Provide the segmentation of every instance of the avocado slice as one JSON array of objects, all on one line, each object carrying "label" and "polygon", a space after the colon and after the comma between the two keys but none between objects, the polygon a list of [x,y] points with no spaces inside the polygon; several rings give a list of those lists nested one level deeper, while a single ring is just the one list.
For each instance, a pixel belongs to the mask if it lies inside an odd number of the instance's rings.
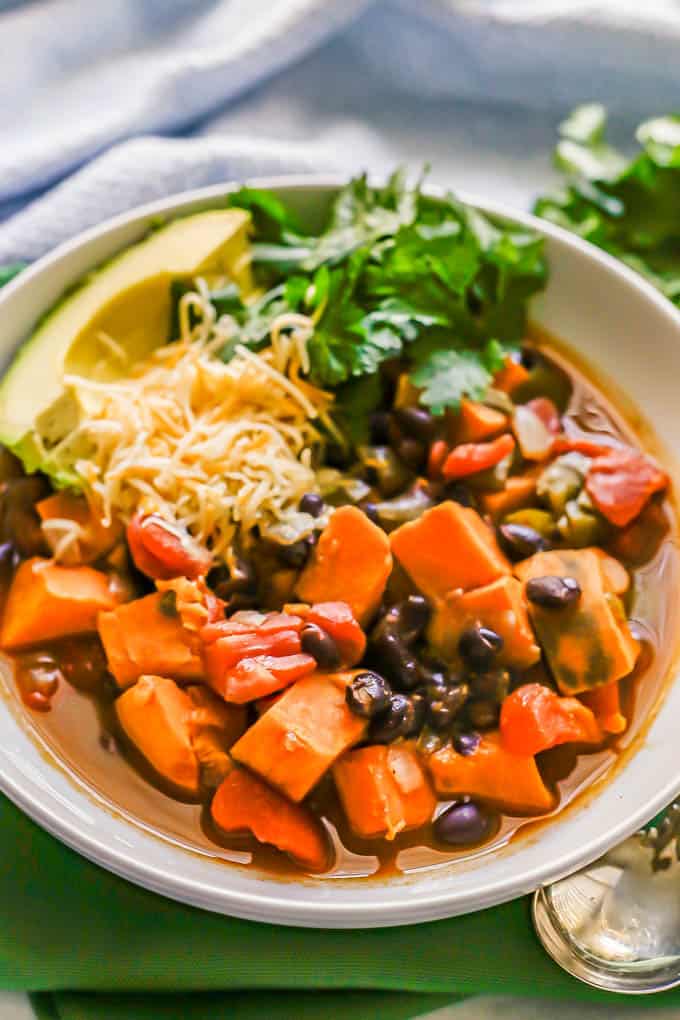
[{"label": "avocado slice", "polygon": [[72,374],[105,381],[123,375],[137,361],[168,340],[171,310],[171,283],[176,280],[188,280],[201,275],[211,278],[228,276],[246,296],[252,289],[248,235],[251,218],[246,211],[234,208],[201,212],[170,222],[94,271],[51,310],[19,350],[0,385],[0,441],[14,450],[30,472],[40,467],[39,447],[34,440],[35,430],[52,443],[68,431],[75,411],[64,392],[64,374]]}]

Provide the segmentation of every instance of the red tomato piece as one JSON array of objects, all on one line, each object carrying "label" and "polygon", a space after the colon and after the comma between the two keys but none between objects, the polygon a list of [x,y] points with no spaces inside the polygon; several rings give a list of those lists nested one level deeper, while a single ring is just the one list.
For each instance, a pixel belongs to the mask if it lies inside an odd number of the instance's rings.
[{"label": "red tomato piece", "polygon": [[226,672],[243,659],[258,657],[263,655],[282,656],[294,655],[301,652],[300,637],[295,631],[283,631],[268,635],[259,635],[255,633],[226,635],[203,647],[203,661],[208,681],[213,686],[220,685]]},{"label": "red tomato piece", "polygon": [[491,468],[513,452],[515,445],[515,440],[510,434],[505,434],[490,442],[459,445],[454,448],[445,461],[442,472],[445,479],[450,480],[468,476]]},{"label": "red tomato piece", "polygon": [[154,580],[168,580],[178,577],[196,578],[208,572],[212,562],[212,557],[209,551],[202,548],[186,533],[165,521],[156,514],[145,516],[138,514],[132,519],[127,528],[127,541],[132,559],[139,570]]},{"label": "red tomato piece", "polygon": [[632,449],[618,449],[597,457],[592,462],[586,478],[586,489],[594,505],[610,522],[619,527],[624,527],[638,516],[653,494],[666,488],[669,477],[648,457]]},{"label": "red tomato piece", "polygon": [[360,661],[366,649],[366,636],[354,616],[351,608],[346,602],[336,602],[317,603],[310,607],[305,614],[308,622],[315,624],[327,633],[334,641],[338,649],[344,667],[351,667]]},{"label": "red tomato piece", "polygon": [[557,436],[554,441],[552,449],[552,453],[556,455],[571,452],[577,452],[586,456],[595,457],[612,452],[617,448],[583,437],[579,437]]},{"label": "red tomato piece", "polygon": [[569,742],[599,744],[603,738],[602,731],[592,711],[576,698],[559,696],[556,692],[538,682],[520,686],[503,700],[500,718],[500,732],[504,748],[511,753],[521,755],[533,755],[552,747]]},{"label": "red tomato piece", "polygon": [[527,406],[535,414],[550,433],[556,435],[560,432],[561,424],[560,416],[557,408],[553,401],[545,397],[538,397],[528,401]]},{"label": "red tomato piece", "polygon": [[266,697],[283,689],[302,677],[313,672],[316,668],[316,661],[309,655],[302,653],[283,656],[260,655],[243,659],[222,674],[216,683],[208,676],[211,686],[229,703],[242,704]]},{"label": "red tomato piece", "polygon": [[257,629],[257,634],[272,634],[284,630],[293,630],[299,633],[304,625],[304,621],[300,616],[290,614],[283,612],[273,612],[268,614],[263,622]]},{"label": "red tomato piece", "polygon": [[332,859],[332,850],[328,836],[321,822],[306,806],[292,803],[257,777],[243,769],[234,768],[226,777],[216,792],[211,808],[212,815],[217,825],[225,832],[250,832],[258,841],[271,844],[290,856],[306,870],[320,872],[327,869]]},{"label": "red tomato piece", "polygon": [[443,466],[449,453],[449,447],[445,440],[439,439],[432,443],[430,448],[428,457],[427,474],[430,479],[435,479],[440,477]]}]

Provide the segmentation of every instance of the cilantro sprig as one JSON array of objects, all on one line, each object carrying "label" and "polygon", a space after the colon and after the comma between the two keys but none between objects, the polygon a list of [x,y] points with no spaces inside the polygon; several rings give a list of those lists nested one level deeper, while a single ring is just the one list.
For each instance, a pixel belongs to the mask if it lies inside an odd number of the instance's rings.
[{"label": "cilantro sprig", "polygon": [[647,278],[670,300],[680,308],[680,115],[674,114],[649,119],[639,126],[635,135],[641,149],[629,160],[606,141],[606,110],[597,103],[578,107],[560,126],[560,138],[554,154],[556,167],[564,174],[564,185],[557,193],[540,197],[533,208],[536,214],[572,231],[617,257]]},{"label": "cilantro sprig", "polygon": [[[254,223],[253,266],[263,295],[254,303],[235,303],[233,291],[212,296],[218,315],[223,309],[236,318],[241,328],[239,341],[256,348],[265,342],[272,318],[286,310],[314,316],[315,330],[308,345],[313,383],[335,390],[339,416],[353,437],[360,435],[372,407],[380,401],[375,378],[383,362],[400,357],[421,392],[421,402],[438,414],[458,404],[463,396],[482,397],[507,353],[516,347],[525,330],[528,298],[545,285],[546,267],[541,239],[531,232],[492,220],[448,195],[438,200],[423,194],[420,181],[412,185],[400,169],[381,187],[372,187],[365,176],[357,177],[338,193],[319,232],[305,234],[294,212],[270,194],[246,188],[232,194],[230,203],[250,210]],[[225,360],[233,355],[233,343],[222,352]]]}]

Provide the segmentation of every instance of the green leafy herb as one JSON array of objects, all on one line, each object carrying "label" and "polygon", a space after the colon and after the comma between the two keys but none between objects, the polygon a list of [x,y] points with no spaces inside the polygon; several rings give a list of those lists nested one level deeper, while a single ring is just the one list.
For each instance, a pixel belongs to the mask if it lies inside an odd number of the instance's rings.
[{"label": "green leafy herb", "polygon": [[458,405],[462,395],[482,396],[508,349],[519,342],[525,329],[528,298],[544,285],[546,270],[540,237],[493,220],[457,201],[451,194],[435,200],[422,193],[421,182],[410,183],[400,169],[381,188],[370,185],[365,175],[356,178],[338,192],[320,233],[304,234],[295,217],[273,195],[246,188],[230,196],[230,204],[250,210],[254,223],[253,266],[264,295],[245,304],[231,288],[209,295],[217,314],[231,314],[240,326],[238,337],[226,344],[220,355],[228,361],[238,342],[257,349],[266,344],[273,320],[283,313],[294,312],[313,318],[314,329],[308,344],[311,382],[335,390],[339,419],[352,439],[365,434],[368,415],[379,401],[380,381],[375,377],[383,363],[400,357],[423,392],[423,402],[438,412]]},{"label": "green leafy herb", "polygon": [[499,341],[491,340],[483,350],[433,350],[411,375],[412,382],[422,390],[420,400],[436,414],[440,414],[448,407],[457,407],[464,396],[474,399],[482,398],[490,386],[493,375],[503,367],[505,352]]},{"label": "green leafy herb", "polygon": [[535,204],[535,213],[578,234],[617,257],[644,276],[680,308],[680,115],[671,115],[654,118],[640,125],[635,135],[642,148],[630,161],[605,141],[606,115],[603,107],[592,104],[576,109],[560,127],[560,137],[555,154],[555,163],[565,175],[565,187],[558,193],[541,197]]}]

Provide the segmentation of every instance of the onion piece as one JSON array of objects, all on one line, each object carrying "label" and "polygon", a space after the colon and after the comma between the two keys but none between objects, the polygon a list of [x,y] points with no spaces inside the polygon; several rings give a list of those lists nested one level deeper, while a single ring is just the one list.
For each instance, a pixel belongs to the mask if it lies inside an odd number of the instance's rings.
[{"label": "onion piece", "polygon": [[540,461],[547,459],[551,452],[553,444],[553,435],[534,411],[526,405],[518,405],[515,410],[513,417],[513,430],[524,458],[529,460]]}]

